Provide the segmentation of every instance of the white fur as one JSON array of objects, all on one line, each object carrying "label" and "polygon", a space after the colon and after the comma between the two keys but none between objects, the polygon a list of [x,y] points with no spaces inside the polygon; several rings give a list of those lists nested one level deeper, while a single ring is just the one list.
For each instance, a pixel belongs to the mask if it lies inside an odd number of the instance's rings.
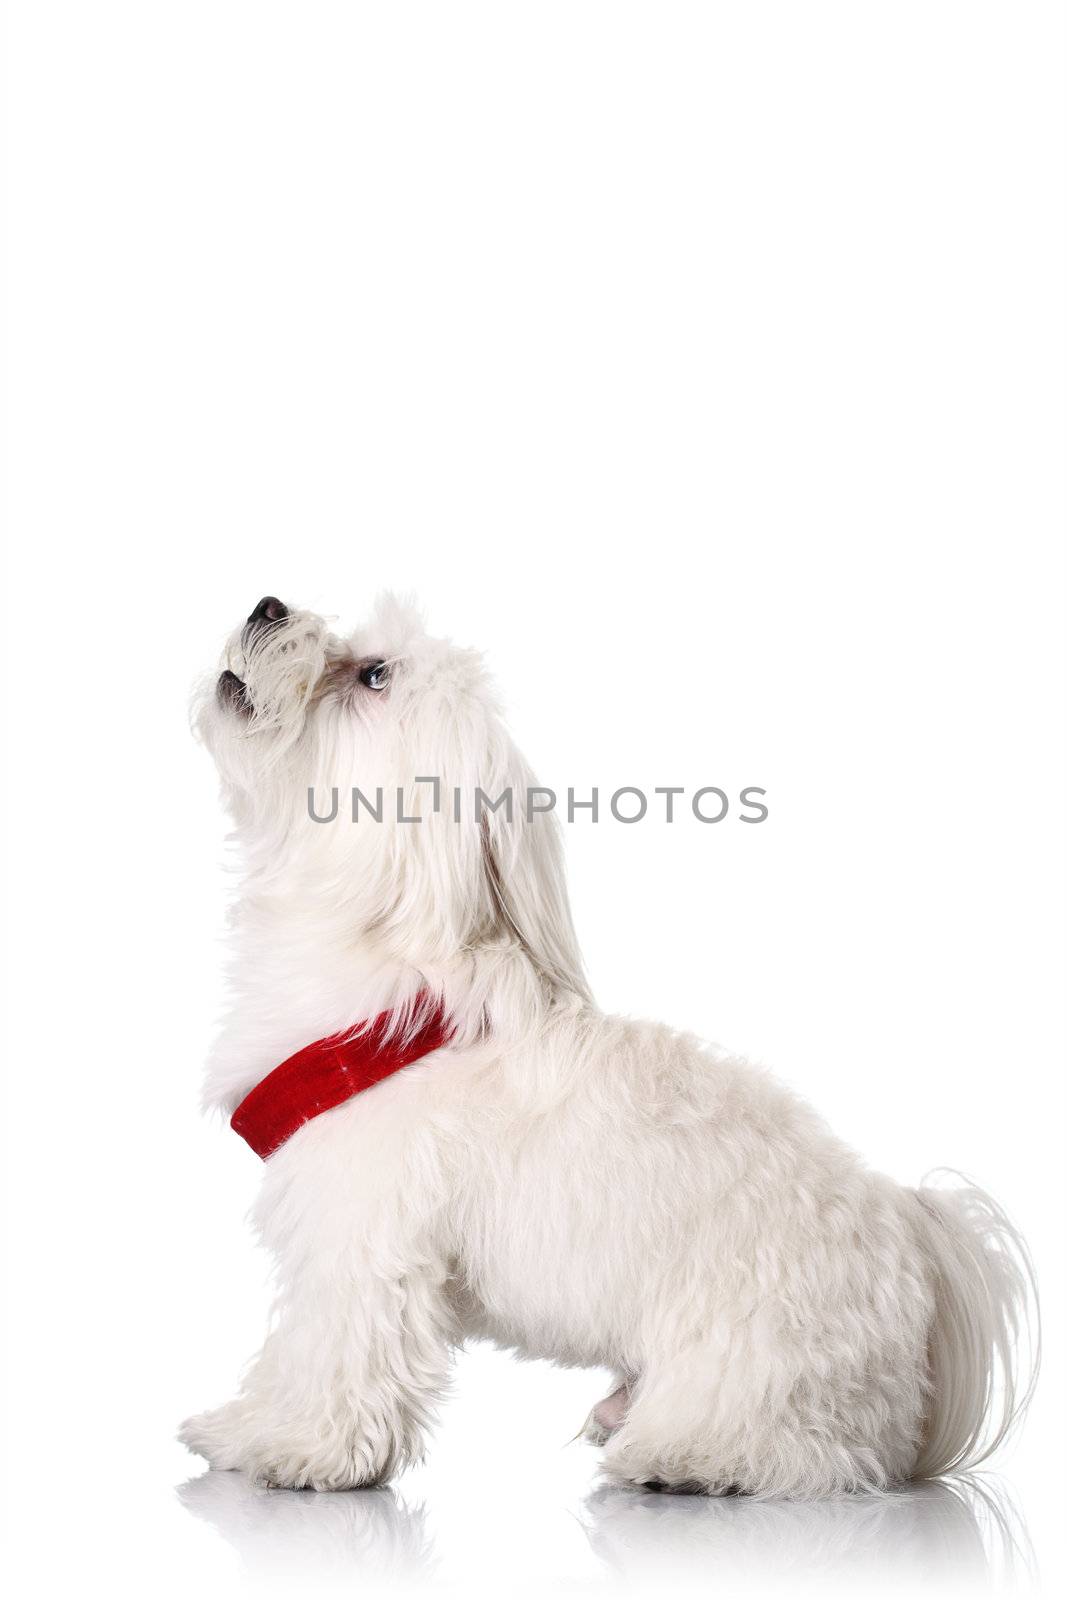
[{"label": "white fur", "polygon": [[[503,726],[478,657],[426,636],[415,613],[387,599],[364,630],[342,641],[319,618],[297,612],[246,648],[235,634],[226,660],[249,685],[247,715],[204,688],[198,724],[218,763],[242,856],[242,888],[234,919],[233,1006],[209,1068],[205,1101],[227,1113],[273,1067],[304,1044],[396,1007],[401,1029],[420,990],[441,998],[456,1026],[452,1045],[303,1127],[267,1163],[256,1223],[276,1259],[280,1292],[271,1330],[237,1400],[187,1422],[182,1438],[213,1463],[273,1484],[339,1489],[380,1482],[419,1457],[458,1343],[474,1337],[563,1364],[611,1368],[621,1391],[589,1417],[588,1430],[617,1479],[683,1488],[801,1497],[876,1488],[968,1464],[1003,1435],[1024,1399],[1012,1380],[1016,1326],[1025,1320],[1032,1283],[1018,1235],[981,1192],[913,1191],[869,1170],[790,1092],[745,1062],[657,1024],[601,1015],[587,990],[567,905],[557,824],[550,816],[452,814],[431,812],[427,775],[471,797],[533,782]],[[418,824],[346,820],[351,786],[403,795]],[[326,812],[330,787],[341,790],[339,819],[319,826],[306,813],[309,784]],[[360,662],[389,661],[390,687],[377,694],[358,680]]]}]

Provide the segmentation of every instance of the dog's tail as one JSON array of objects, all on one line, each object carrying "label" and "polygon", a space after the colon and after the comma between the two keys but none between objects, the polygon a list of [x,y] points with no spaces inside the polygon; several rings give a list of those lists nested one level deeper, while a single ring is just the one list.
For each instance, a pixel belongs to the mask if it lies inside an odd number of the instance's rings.
[{"label": "dog's tail", "polygon": [[935,1309],[929,1344],[929,1393],[922,1445],[913,1476],[927,1478],[974,1467],[993,1453],[1015,1428],[1030,1402],[1040,1363],[1040,1317],[1033,1265],[1024,1239],[995,1201],[959,1173],[946,1174],[960,1182],[958,1188],[931,1187],[928,1180],[941,1174],[930,1174],[916,1193],[919,1239],[935,1276]]}]

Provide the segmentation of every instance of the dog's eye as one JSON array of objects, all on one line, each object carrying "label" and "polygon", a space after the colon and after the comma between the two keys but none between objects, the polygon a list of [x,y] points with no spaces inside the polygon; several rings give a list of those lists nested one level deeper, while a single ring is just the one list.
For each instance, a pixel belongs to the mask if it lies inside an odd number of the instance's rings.
[{"label": "dog's eye", "polygon": [[380,661],[370,664],[362,669],[359,676],[362,684],[372,690],[382,690],[387,686],[389,679],[389,669],[385,662]]}]

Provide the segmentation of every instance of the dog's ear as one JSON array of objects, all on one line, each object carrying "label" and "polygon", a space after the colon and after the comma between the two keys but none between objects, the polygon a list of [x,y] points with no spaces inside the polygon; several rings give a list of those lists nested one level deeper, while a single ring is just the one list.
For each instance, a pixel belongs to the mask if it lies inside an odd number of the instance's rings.
[{"label": "dog's ear", "polygon": [[402,784],[382,782],[402,802],[402,823],[387,812],[388,825],[372,834],[373,849],[361,853],[359,881],[345,885],[348,893],[368,909],[359,918],[391,956],[421,967],[428,975],[491,942],[517,943],[547,986],[589,998],[565,887],[559,822],[553,814],[531,809],[528,798],[534,778],[499,720],[475,697],[450,692],[446,676],[439,693],[403,705],[403,718],[394,719],[395,741],[385,744],[380,757],[381,774],[403,775]]},{"label": "dog's ear", "polygon": [[590,998],[567,896],[559,824],[551,814],[527,811],[527,791],[533,776],[526,770],[511,776],[511,806],[483,812],[479,825],[484,885],[495,931],[518,942],[548,985]]}]

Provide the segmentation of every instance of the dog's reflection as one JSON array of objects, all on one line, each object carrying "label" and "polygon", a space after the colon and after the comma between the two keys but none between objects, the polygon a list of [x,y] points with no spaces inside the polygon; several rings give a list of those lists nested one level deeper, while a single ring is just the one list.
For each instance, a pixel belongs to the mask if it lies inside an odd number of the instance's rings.
[{"label": "dog's reflection", "polygon": [[327,1493],[259,1488],[241,1473],[209,1471],[179,1487],[178,1496],[189,1511],[210,1524],[238,1551],[249,1574],[255,1577],[348,1578],[357,1577],[406,1583],[432,1577],[436,1564],[422,1505],[409,1505],[390,1487],[349,1492]]},{"label": "dog's reflection", "polygon": [[593,1551],[619,1579],[637,1584],[680,1585],[726,1579],[783,1587],[816,1581],[825,1586],[906,1589],[994,1586],[1035,1576],[1025,1524],[1003,1486],[995,1479],[965,1476],[913,1485],[908,1491],[879,1497],[858,1496],[805,1503],[667,1495],[608,1485],[595,1490],[583,1507],[583,1522]]},{"label": "dog's reflection", "polygon": [[[815,1582],[869,1589],[978,1588],[1034,1577],[1024,1522],[998,1479],[963,1476],[914,1486],[906,1492],[882,1497],[855,1497],[809,1503],[661,1494],[612,1485],[596,1488],[583,1503],[578,1516],[593,1551],[616,1581],[652,1591],[734,1579],[765,1588]],[[410,1584],[434,1578],[438,1565],[422,1505],[409,1503],[391,1488],[335,1493],[259,1489],[239,1473],[209,1471],[183,1485],[177,1493],[190,1512],[211,1524],[238,1551],[250,1575],[354,1578]],[[485,1543],[485,1496],[471,1501],[471,1541]],[[514,1551],[500,1551],[502,1578],[510,1571]],[[455,1529],[457,1550],[464,1548],[463,1530]]]}]

